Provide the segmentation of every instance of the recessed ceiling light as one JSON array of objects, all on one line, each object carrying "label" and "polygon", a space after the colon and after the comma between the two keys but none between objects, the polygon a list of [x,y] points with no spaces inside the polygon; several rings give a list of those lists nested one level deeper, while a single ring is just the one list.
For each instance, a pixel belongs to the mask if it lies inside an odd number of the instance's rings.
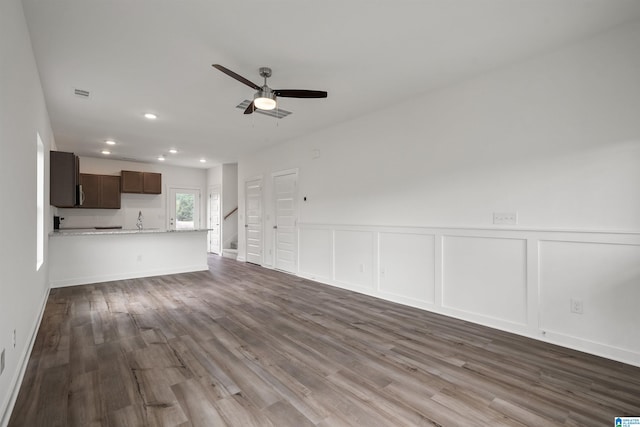
[{"label": "recessed ceiling light", "polygon": [[152,113],[146,113],[145,112],[144,117],[151,120],[157,119],[157,115]]},{"label": "recessed ceiling light", "polygon": [[206,163],[206,159],[203,158],[201,159],[200,160],[201,163]]},{"label": "recessed ceiling light", "polygon": [[171,149],[168,151],[172,154],[176,154],[178,151],[175,149]]},{"label": "recessed ceiling light", "polygon": [[115,145],[116,143],[115,141],[111,140],[107,140],[104,142],[108,145]]},{"label": "recessed ceiling light", "polygon": [[101,152],[102,154],[107,155],[111,154],[112,153],[108,150],[102,150]]},{"label": "recessed ceiling light", "polygon": [[163,156],[159,156],[158,159],[160,161],[165,161],[165,157]]}]

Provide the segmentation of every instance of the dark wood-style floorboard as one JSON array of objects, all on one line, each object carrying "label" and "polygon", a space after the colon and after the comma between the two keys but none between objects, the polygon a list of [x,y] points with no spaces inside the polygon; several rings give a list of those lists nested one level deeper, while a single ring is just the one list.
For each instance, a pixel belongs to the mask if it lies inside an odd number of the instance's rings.
[{"label": "dark wood-style floorboard", "polygon": [[210,256],[210,271],[121,281],[52,290],[9,426],[488,426],[612,426],[614,416],[640,416],[640,368],[585,354],[447,317],[361,295],[248,264]]}]

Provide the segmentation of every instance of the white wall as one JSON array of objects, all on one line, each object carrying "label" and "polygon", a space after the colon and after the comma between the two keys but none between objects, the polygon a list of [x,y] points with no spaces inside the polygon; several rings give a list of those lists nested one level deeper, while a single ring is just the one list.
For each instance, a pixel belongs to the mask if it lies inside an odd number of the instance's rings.
[{"label": "white wall", "polygon": [[129,170],[151,172],[157,172],[162,174],[162,195],[122,193],[121,198],[121,209],[58,209],[58,214],[66,219],[62,223],[62,228],[105,226],[121,226],[126,229],[135,229],[139,211],[143,212],[143,224],[145,228],[167,228],[167,204],[168,188],[172,187],[191,188],[198,188],[201,194],[200,213],[201,228],[206,227],[207,170],[203,169],[189,168],[160,164],[143,163],[88,157],[80,157],[80,172],[93,174],[120,175],[121,170]]},{"label": "white wall", "polygon": [[[240,212],[244,211],[244,180],[258,176],[264,177],[264,248],[272,247],[272,203],[270,175],[275,171],[299,168],[300,243],[299,275],[528,335],[640,365],[640,348],[629,339],[639,339],[629,315],[606,306],[640,299],[640,274],[629,266],[640,264],[637,234],[640,230],[640,121],[637,116],[640,109],[640,22],[530,60],[494,71],[343,124],[249,156],[239,163]],[[509,227],[492,225],[493,212],[518,212],[518,225]],[[592,279],[585,282],[579,261],[582,253],[587,251]],[[568,311],[571,297],[583,299],[585,312],[579,316]],[[240,259],[244,258],[244,228],[240,226]],[[601,260],[610,260],[625,273],[615,273]],[[560,230],[580,230],[576,237],[566,238]],[[265,251],[264,265],[274,264],[269,252]],[[543,234],[522,235],[527,229]],[[410,238],[405,227],[417,230]],[[422,284],[411,285],[408,276]],[[609,327],[618,332],[605,336]],[[540,268],[540,278],[530,270]]]},{"label": "white wall", "polygon": [[[45,260],[40,270],[36,271],[36,134],[40,133],[46,154],[54,144],[52,133],[20,0],[5,0],[0,3],[0,222],[3,226],[0,249],[0,349],[6,351],[6,367],[0,378],[0,425],[6,425],[15,394],[30,347],[32,338],[35,334],[42,308],[48,294],[48,244],[45,238]],[[49,194],[49,162],[47,154],[45,158],[45,236],[52,227],[51,213],[48,206]],[[15,349],[12,342],[14,329],[17,337]]]},{"label": "white wall", "polygon": [[218,165],[207,170],[207,184],[209,187],[216,186],[222,186],[222,165]]}]

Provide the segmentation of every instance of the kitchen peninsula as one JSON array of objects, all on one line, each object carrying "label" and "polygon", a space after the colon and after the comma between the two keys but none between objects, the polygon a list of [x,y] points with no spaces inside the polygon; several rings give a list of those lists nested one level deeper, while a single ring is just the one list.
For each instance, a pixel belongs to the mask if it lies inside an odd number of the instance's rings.
[{"label": "kitchen peninsula", "polygon": [[207,229],[172,230],[156,229],[129,230],[117,229],[100,230],[94,229],[69,229],[51,232],[49,236],[50,270],[51,287],[60,287],[134,278],[207,270]]}]

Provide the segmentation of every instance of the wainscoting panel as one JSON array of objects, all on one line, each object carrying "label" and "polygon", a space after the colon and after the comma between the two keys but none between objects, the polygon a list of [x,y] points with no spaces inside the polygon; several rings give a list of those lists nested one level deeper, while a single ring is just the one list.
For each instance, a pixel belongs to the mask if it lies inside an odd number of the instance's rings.
[{"label": "wainscoting panel", "polygon": [[361,231],[335,230],[335,280],[348,286],[354,286],[357,288],[374,289],[373,277],[374,257],[373,253],[374,233],[370,231]]},{"label": "wainscoting panel", "polygon": [[[552,241],[541,241],[539,245],[540,261],[540,327],[545,331],[566,336],[571,339],[577,338],[594,342],[601,345],[612,346],[633,352],[640,353],[640,283],[640,246],[636,245],[586,242]],[[581,313],[572,312],[572,299],[575,305],[581,306]]]},{"label": "wainscoting panel", "polygon": [[[640,300],[640,233],[622,232],[486,228],[365,226],[301,223],[299,227],[299,275],[328,284],[552,343],[640,366],[640,331],[637,313]],[[571,313],[571,298],[582,304],[583,314]]]},{"label": "wainscoting panel", "polygon": [[525,325],[527,320],[526,241],[522,239],[451,236],[443,236],[443,306],[466,312],[477,314],[503,321]]},{"label": "wainscoting panel", "polygon": [[333,279],[333,230],[325,228],[301,228],[299,231],[299,270],[308,277],[314,280],[325,281]]},{"label": "wainscoting panel", "polygon": [[403,233],[394,233],[384,232],[379,234],[379,251],[380,255],[379,286],[380,292],[399,298],[407,299],[411,302],[433,304],[435,291],[435,263],[434,246],[435,236],[427,234]]}]

